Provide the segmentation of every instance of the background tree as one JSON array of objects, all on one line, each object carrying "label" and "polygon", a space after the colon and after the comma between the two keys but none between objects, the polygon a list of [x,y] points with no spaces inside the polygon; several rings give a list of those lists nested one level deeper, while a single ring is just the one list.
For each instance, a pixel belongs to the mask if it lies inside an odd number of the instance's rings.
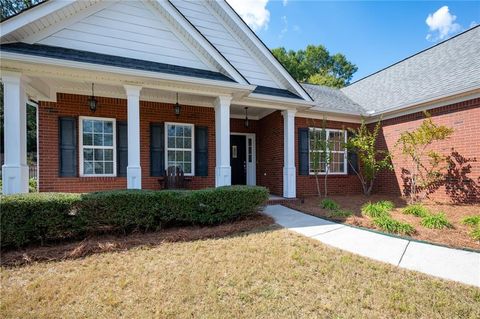
[{"label": "background tree", "polygon": [[273,49],[272,52],[275,56],[297,81],[323,85],[339,88],[348,85],[353,75],[358,69],[354,64],[348,61],[344,55],[339,53],[331,55],[327,49],[321,45],[308,45],[305,50],[302,49],[297,51],[291,50],[288,51],[282,47]]},{"label": "background tree", "polygon": [[376,176],[380,171],[385,169],[389,170],[393,170],[391,155],[388,151],[380,150],[376,147],[377,138],[381,127],[381,123],[379,120],[372,131],[371,129],[370,131],[362,118],[361,126],[355,130],[356,129],[348,129],[351,133],[347,141],[347,147],[348,151],[353,151],[357,153],[360,166],[358,170],[356,169],[354,163],[348,162],[348,163],[359,179],[362,186],[364,195],[368,196],[371,194]]},{"label": "background tree", "polygon": [[453,129],[443,125],[438,125],[433,122],[429,114],[425,112],[426,117],[422,123],[416,130],[402,132],[396,144],[400,146],[403,154],[407,157],[411,166],[409,173],[409,193],[411,202],[416,202],[424,199],[434,187],[444,180],[444,172],[447,167],[447,157],[432,149],[431,145],[435,142],[447,139],[454,133]]}]

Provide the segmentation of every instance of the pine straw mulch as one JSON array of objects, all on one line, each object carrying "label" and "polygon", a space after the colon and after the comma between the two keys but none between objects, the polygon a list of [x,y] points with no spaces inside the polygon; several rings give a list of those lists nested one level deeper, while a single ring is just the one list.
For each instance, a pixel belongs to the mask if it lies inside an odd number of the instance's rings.
[{"label": "pine straw mulch", "polygon": [[125,251],[135,247],[144,246],[150,247],[160,245],[166,242],[181,242],[224,237],[244,232],[274,224],[273,219],[263,214],[256,214],[246,218],[228,223],[212,226],[191,226],[167,228],[156,232],[143,233],[139,232],[123,236],[115,235],[103,235],[91,236],[81,241],[58,243],[47,246],[32,246],[21,249],[1,252],[0,265],[6,267],[22,266],[38,262],[47,262],[82,258],[94,254],[109,252],[114,252]]},{"label": "pine straw mulch", "polygon": [[476,215],[480,214],[480,204],[463,205],[443,203],[439,203],[431,201],[425,201],[423,204],[433,213],[444,212],[448,220],[454,227],[450,229],[430,229],[426,228],[420,224],[421,218],[410,215],[406,215],[402,213],[402,209],[408,205],[404,198],[385,195],[374,194],[368,197],[362,195],[342,196],[328,196],[340,205],[341,209],[352,211],[352,216],[345,218],[337,218],[329,216],[329,211],[320,207],[320,202],[323,198],[315,197],[317,196],[305,198],[303,203],[300,202],[287,204],[288,207],[316,216],[347,224],[366,228],[379,230],[373,223],[371,218],[362,215],[361,210],[361,206],[369,201],[374,202],[381,200],[391,200],[395,205],[395,209],[390,213],[394,219],[411,224],[416,231],[411,238],[443,245],[455,248],[464,248],[480,250],[480,241],[475,240],[470,237],[471,227],[462,224],[461,221],[465,216]]}]

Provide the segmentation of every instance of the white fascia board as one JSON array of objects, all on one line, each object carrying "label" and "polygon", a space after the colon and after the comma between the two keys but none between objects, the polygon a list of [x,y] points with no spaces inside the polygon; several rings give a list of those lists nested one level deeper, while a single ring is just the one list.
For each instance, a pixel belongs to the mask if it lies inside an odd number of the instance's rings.
[{"label": "white fascia board", "polygon": [[228,62],[211,43],[206,40],[203,36],[178,10],[170,1],[166,0],[154,0],[167,14],[171,16],[173,20],[191,36],[193,40],[207,52],[233,79],[239,83],[248,84],[245,78]]},{"label": "white fascia board", "polygon": [[19,14],[5,21],[0,24],[2,37],[9,34],[30,23],[37,20],[42,18],[54,12],[62,9],[74,3],[70,1],[47,1],[47,2],[40,4],[36,7],[32,8],[25,12]]},{"label": "white fascia board", "polygon": [[248,97],[255,100],[264,101],[270,101],[283,103],[295,105],[299,105],[305,107],[309,107],[313,106],[312,102],[303,100],[301,99],[289,98],[272,95],[263,94],[255,93],[251,93]]},{"label": "white fascia board", "polygon": [[225,13],[230,19],[234,21],[236,25],[240,28],[247,37],[255,46],[267,59],[276,69],[288,82],[304,100],[308,101],[312,101],[312,99],[309,95],[298,83],[274,57],[272,53],[263,45],[253,32],[246,24],[243,20],[239,18],[233,10],[224,0],[211,2],[209,3],[213,4],[217,4]]},{"label": "white fascia board", "polygon": [[362,117],[358,115],[352,115],[342,114],[334,112],[330,112],[326,111],[325,112],[315,111],[315,113],[312,113],[308,111],[299,111],[301,112],[297,112],[296,117],[308,118],[321,120],[325,118],[330,121],[334,121],[350,123],[354,123],[356,124],[361,123]]},{"label": "white fascia board", "polygon": [[10,60],[30,63],[43,64],[53,66],[81,69],[91,71],[107,72],[133,76],[152,78],[158,80],[176,81],[180,82],[226,88],[237,90],[242,90],[246,92],[250,92],[254,90],[256,86],[231,82],[207,79],[192,77],[176,75],[164,73],[131,69],[104,65],[51,58],[43,57],[7,52],[2,52],[2,60]]}]

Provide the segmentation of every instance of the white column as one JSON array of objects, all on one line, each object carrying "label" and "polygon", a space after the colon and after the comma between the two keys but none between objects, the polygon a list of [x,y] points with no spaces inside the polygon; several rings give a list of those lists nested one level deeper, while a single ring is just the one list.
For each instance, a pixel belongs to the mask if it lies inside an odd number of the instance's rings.
[{"label": "white column", "polygon": [[219,96],[215,102],[215,120],[216,142],[216,168],[215,183],[216,187],[231,185],[230,147],[230,105],[231,97],[227,96]]},{"label": "white column", "polygon": [[284,119],[284,156],[283,179],[283,196],[286,198],[296,198],[296,178],[295,155],[295,110],[286,110],[282,112]]},{"label": "white column", "polygon": [[124,85],[127,96],[127,120],[128,142],[128,155],[127,178],[127,189],[142,189],[141,176],[140,153],[140,111],[139,104],[141,87],[138,86]]},{"label": "white column", "polygon": [[26,129],[26,95],[22,80],[20,73],[12,72],[2,72],[2,80],[4,87],[4,147],[5,155],[4,164],[2,167],[3,189],[3,194],[28,193],[28,183],[29,173],[27,164]]}]

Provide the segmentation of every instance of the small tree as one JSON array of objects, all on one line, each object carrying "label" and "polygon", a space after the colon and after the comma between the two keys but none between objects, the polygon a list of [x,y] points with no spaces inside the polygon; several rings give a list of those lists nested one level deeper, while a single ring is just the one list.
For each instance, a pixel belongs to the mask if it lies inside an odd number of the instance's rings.
[{"label": "small tree", "polygon": [[[321,193],[319,179],[319,174],[323,172],[324,174],[324,197],[326,197],[328,193],[327,181],[328,177],[329,169],[329,165],[332,159],[332,143],[327,139],[326,122],[325,117],[322,122],[322,126],[321,129],[315,129],[309,131],[310,151],[310,163],[313,170],[316,181],[316,184],[318,196],[321,196]],[[313,120],[313,125],[315,128],[315,123]]]},{"label": "small tree", "polygon": [[380,171],[385,169],[389,170],[393,170],[392,160],[391,162],[392,155],[387,151],[378,149],[376,144],[378,135],[381,127],[381,123],[379,120],[372,131],[368,129],[363,119],[362,118],[361,126],[355,130],[356,129],[348,129],[353,134],[348,138],[347,145],[348,151],[353,151],[357,153],[359,162],[361,169],[356,169],[354,163],[348,162],[348,163],[359,179],[361,183],[364,195],[368,196],[371,194],[375,179],[377,175]]},{"label": "small tree", "polygon": [[443,172],[447,167],[447,157],[442,155],[430,147],[434,142],[444,140],[450,137],[453,133],[453,129],[443,125],[438,125],[433,122],[429,114],[425,112],[426,117],[422,123],[416,130],[403,132],[398,140],[396,145],[400,145],[402,149],[402,153],[407,157],[411,164],[411,169],[409,173],[409,193],[411,202],[416,202],[424,199],[432,188],[442,182],[444,178]]}]

